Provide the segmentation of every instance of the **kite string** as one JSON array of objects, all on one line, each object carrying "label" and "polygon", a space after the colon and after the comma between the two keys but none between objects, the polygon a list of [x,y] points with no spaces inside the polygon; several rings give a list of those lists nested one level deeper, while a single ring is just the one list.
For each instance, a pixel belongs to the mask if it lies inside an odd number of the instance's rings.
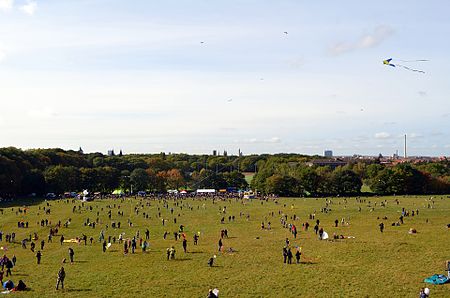
[{"label": "kite string", "polygon": [[424,71],[410,68],[406,66],[398,64],[395,65],[398,66],[399,66],[405,69],[412,71],[421,73],[425,73]]}]

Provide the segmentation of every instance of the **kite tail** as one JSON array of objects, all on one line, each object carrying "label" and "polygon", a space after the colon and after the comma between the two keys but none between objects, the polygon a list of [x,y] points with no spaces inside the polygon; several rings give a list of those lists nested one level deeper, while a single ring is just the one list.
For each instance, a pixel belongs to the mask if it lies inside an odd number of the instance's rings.
[{"label": "kite tail", "polygon": [[431,61],[426,59],[410,60],[403,60],[397,59],[397,61],[408,63],[411,62],[426,62]]},{"label": "kite tail", "polygon": [[395,65],[403,68],[414,72],[425,73],[424,71],[410,68],[406,66],[398,64]]}]

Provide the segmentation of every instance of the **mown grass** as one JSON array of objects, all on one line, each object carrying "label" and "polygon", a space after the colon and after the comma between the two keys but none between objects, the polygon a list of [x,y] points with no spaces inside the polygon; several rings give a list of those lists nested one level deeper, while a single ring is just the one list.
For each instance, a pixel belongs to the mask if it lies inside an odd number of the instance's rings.
[{"label": "mown grass", "polygon": [[[94,201],[87,204],[79,211],[72,213],[72,206],[81,206],[81,202],[51,201],[51,215],[43,215],[45,202],[30,206],[27,215],[16,215],[17,207],[8,207],[0,217],[0,231],[17,233],[15,244],[0,243],[8,247],[7,256],[16,255],[18,260],[11,279],[15,282],[22,278],[31,290],[25,293],[15,293],[9,295],[34,297],[204,297],[210,287],[220,288],[220,297],[413,297],[417,295],[425,277],[438,273],[444,273],[444,261],[450,259],[450,231],[445,227],[450,221],[450,200],[440,196],[435,198],[434,209],[426,209],[428,197],[400,197],[366,198],[366,203],[359,203],[353,198],[332,199],[331,212],[320,213],[326,199],[279,199],[277,204],[273,201],[235,201],[217,202],[190,199],[179,201],[178,207],[170,200],[168,209],[164,208],[162,201],[149,201],[137,199]],[[47,238],[49,227],[42,228],[36,223],[46,217],[54,224],[60,220],[64,223],[70,217],[72,221],[68,228],[61,227],[60,232],[66,239],[78,237],[83,233],[95,239],[93,245],[59,244],[59,237],[54,237],[53,243],[46,243],[41,265],[36,265],[35,253],[21,248],[20,240],[37,231],[40,238],[36,243],[38,249],[40,240]],[[144,254],[139,247],[135,254],[124,255],[122,245],[115,244],[104,254],[98,240],[101,229],[105,230],[105,236],[118,236],[120,232],[125,232],[125,237],[132,237],[138,229],[143,237],[146,228],[150,229],[150,250]],[[302,264],[283,265],[282,250],[286,236],[290,238],[292,246],[298,245],[303,248]],[[333,241],[319,241],[313,231],[314,221],[307,218],[313,211],[329,235],[336,233],[357,238]],[[68,246],[75,249],[75,264],[66,264],[66,290],[55,291],[56,276],[63,258],[68,258]],[[121,229],[106,229],[106,223],[111,227],[107,214],[107,205],[119,204],[126,215],[117,217],[117,208],[112,210],[112,220],[122,222]],[[296,224],[300,232],[296,240],[280,223],[279,211],[288,215],[288,221]],[[401,207],[411,210],[420,209],[419,216],[405,217],[405,225],[392,228],[391,223],[399,219]],[[188,242],[188,254],[183,253],[181,240],[175,241],[173,235],[180,225],[184,224]],[[221,229],[228,229],[230,238],[224,240],[225,249],[234,248],[237,253],[217,253],[217,247]],[[449,297],[450,285],[429,286],[433,297]],[[82,225],[86,218],[94,221],[98,211],[100,224],[94,229]],[[166,261],[166,248],[174,245],[177,251],[175,260]],[[31,226],[27,229],[17,229],[17,220],[27,220]],[[383,216],[387,217],[385,233],[380,233],[378,226]],[[261,221],[272,222],[272,230],[261,230]],[[215,253],[217,257],[214,268],[208,267],[207,262]],[[201,232],[198,246],[193,246],[192,235]],[[350,226],[340,227],[341,217],[349,218]],[[300,231],[305,220],[311,224],[309,232]],[[411,226],[419,231],[414,235],[407,234]],[[168,222],[163,226],[157,208]],[[171,232],[166,241],[162,239],[164,231]],[[299,221],[289,219],[293,214],[300,216]],[[227,221],[230,214],[237,218],[234,222]],[[139,206],[139,215],[132,212],[135,206]],[[387,200],[387,207],[379,206],[382,200]],[[339,228],[334,227],[334,219],[339,219]],[[228,212],[224,215],[220,212],[225,205]],[[133,228],[127,225],[127,218],[133,222]],[[145,219],[142,212],[147,212],[151,218]],[[400,199],[400,205],[395,204],[394,199]],[[223,215],[226,223],[219,223]],[[174,216],[169,212],[173,206]],[[86,210],[92,205],[93,211]]]}]

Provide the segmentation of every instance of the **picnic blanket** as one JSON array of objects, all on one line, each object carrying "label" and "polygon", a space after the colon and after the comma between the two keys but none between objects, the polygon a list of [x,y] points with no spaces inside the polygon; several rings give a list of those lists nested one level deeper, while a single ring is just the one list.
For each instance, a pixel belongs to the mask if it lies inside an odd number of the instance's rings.
[{"label": "picnic blanket", "polygon": [[436,274],[434,275],[424,279],[424,282],[437,285],[446,284],[444,283],[450,282],[450,280],[447,276],[440,274]]}]

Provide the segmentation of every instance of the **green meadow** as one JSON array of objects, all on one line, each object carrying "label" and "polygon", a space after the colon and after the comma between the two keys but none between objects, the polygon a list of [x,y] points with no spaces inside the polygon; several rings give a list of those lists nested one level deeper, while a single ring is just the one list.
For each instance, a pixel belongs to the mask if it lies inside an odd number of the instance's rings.
[{"label": "green meadow", "polygon": [[[0,242],[7,256],[17,255],[17,265],[11,270],[14,284],[21,278],[31,290],[9,294],[4,297],[206,297],[209,288],[219,288],[221,297],[417,297],[421,287],[429,286],[432,297],[450,297],[450,284],[435,286],[423,283],[424,278],[437,273],[445,273],[444,262],[450,259],[450,231],[446,225],[450,223],[450,199],[445,196],[435,196],[432,203],[429,197],[398,197],[360,198],[366,201],[361,203],[354,198],[332,198],[327,214],[320,211],[329,199],[302,199],[236,200],[216,201],[200,199],[169,200],[167,209],[163,201],[136,198],[99,200],[85,203],[70,200],[52,201],[26,202],[15,205],[2,206],[3,212],[0,216],[0,231],[17,233],[15,243]],[[102,229],[106,238],[124,233],[124,239],[132,237],[139,231],[142,238],[147,227],[150,231],[149,249],[144,253],[139,246],[134,254],[123,255],[123,244],[115,243],[103,254],[99,237]],[[70,219],[68,227],[61,226],[58,234],[70,240],[85,234],[94,238],[94,244],[59,243],[60,236],[55,236],[52,243],[47,243],[48,230],[59,221],[63,224]],[[40,236],[35,245],[39,251],[41,239],[46,239],[41,264],[37,266],[35,254],[30,251],[30,242],[24,250],[19,242],[35,232]],[[283,264],[282,249],[288,237],[294,252],[297,245],[302,248],[301,264]],[[63,264],[66,270],[65,290],[55,291],[56,277],[64,257],[69,261],[68,250],[71,246],[75,252],[75,262]],[[313,229],[315,221],[308,218],[313,212],[320,221],[320,225],[331,237],[334,233],[355,238],[334,240],[319,240]],[[281,214],[287,214],[288,222],[296,225],[299,232],[296,239],[280,222]],[[183,252],[182,241],[174,239],[173,232],[177,231],[182,224],[188,241],[187,253]],[[400,217],[402,207],[410,211],[419,209],[419,215],[405,217],[402,226],[390,226]],[[224,252],[218,252],[218,243],[222,229],[228,229],[228,237],[223,240]],[[166,249],[172,246],[177,250],[175,260],[166,260]],[[87,218],[95,222],[98,216],[98,223],[95,228],[83,225]],[[29,228],[18,228],[16,223],[21,220],[29,222]],[[121,229],[111,229],[111,221],[121,222]],[[48,219],[52,223],[47,227],[41,227],[40,219]],[[193,236],[196,232],[200,234],[198,246],[193,245]],[[261,222],[271,222],[271,230],[261,228]],[[208,259],[217,254],[213,267],[208,266]],[[310,225],[309,231],[303,231],[302,226],[307,221]],[[26,214],[18,212],[25,204],[28,208]],[[379,229],[380,222],[386,223],[383,234]],[[418,234],[408,234],[410,228],[416,229]],[[162,237],[165,231],[170,232],[165,241]],[[45,215],[44,208],[52,210],[49,215]],[[227,217],[235,215],[235,221],[229,221]],[[335,219],[339,219],[339,227],[334,227]],[[125,216],[119,216],[117,210],[123,211]],[[348,225],[340,225],[343,217]],[[112,219],[107,217],[111,209]],[[167,220],[163,227],[162,218]],[[294,213],[299,219],[293,219]]]}]

